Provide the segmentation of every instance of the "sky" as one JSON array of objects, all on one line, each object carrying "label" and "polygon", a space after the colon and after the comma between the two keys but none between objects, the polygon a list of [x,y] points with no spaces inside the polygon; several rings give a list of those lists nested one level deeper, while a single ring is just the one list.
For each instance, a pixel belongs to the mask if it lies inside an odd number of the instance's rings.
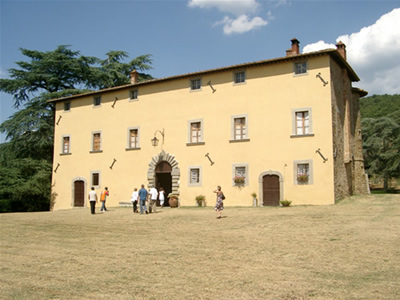
[{"label": "sky", "polygon": [[[380,94],[400,94],[400,0],[236,0],[0,0],[0,78],[9,78],[8,68],[18,68],[15,62],[28,60],[20,53],[20,48],[42,51],[54,51],[58,45],[70,45],[70,49],[86,56],[93,56],[103,59],[110,50],[125,50],[131,59],[144,54],[152,54],[153,69],[148,72],[155,78],[159,78],[285,56],[286,50],[290,48],[292,37],[299,40],[302,53],[334,47],[339,40],[346,44],[347,59],[361,80],[352,85],[368,91],[369,95]],[[12,95],[0,93],[0,123],[4,122],[15,112]],[[0,133],[0,143],[5,142],[5,136]]]}]

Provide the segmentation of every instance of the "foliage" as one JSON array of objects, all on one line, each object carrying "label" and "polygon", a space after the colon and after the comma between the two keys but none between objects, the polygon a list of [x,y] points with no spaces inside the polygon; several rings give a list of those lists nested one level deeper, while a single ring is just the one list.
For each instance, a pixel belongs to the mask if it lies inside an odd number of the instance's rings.
[{"label": "foliage", "polygon": [[374,95],[360,100],[361,122],[362,128],[364,161],[367,172],[370,176],[378,176],[383,178],[384,186],[384,190],[388,192],[390,178],[400,178],[400,156],[399,152],[400,146],[400,95]]},{"label": "foliage", "polygon": [[0,159],[0,212],[44,211],[49,209],[49,203],[51,188],[51,173],[52,165],[46,159],[18,158],[12,149],[10,144],[1,144],[0,147],[1,154]]},{"label": "foliage", "polygon": [[362,98],[360,101],[360,109],[362,118],[377,118],[389,115],[390,114],[395,111],[400,111],[400,95],[390,95],[384,94],[386,95],[374,95],[370,97]]},{"label": "foliage", "polygon": [[233,181],[237,184],[244,184],[245,180],[245,177],[237,176],[236,175],[233,179]]},{"label": "foliage", "polygon": [[399,151],[400,147],[400,123],[395,120],[400,120],[400,110],[391,114],[387,117],[373,118],[367,118],[362,120],[363,138],[363,152],[365,160],[365,164],[368,174],[376,174],[382,176],[384,181],[384,190],[387,191],[389,187],[388,183],[392,176],[396,178],[400,176],[400,155]]},{"label": "foliage", "polygon": [[291,205],[292,201],[285,200],[283,200],[281,201],[280,202],[283,207],[289,207]]},{"label": "foliage", "polygon": [[198,206],[203,206],[203,203],[205,207],[205,201],[206,197],[203,195],[197,195],[195,199]]},{"label": "foliage", "polygon": [[300,183],[307,183],[309,179],[309,175],[307,174],[298,174],[297,177],[297,181]]},{"label": "foliage", "polygon": [[[21,53],[31,60],[16,62],[20,69],[8,69],[10,78],[0,80],[0,91],[10,94],[14,96],[14,107],[19,108],[24,105],[22,109],[0,125],[0,132],[6,133],[7,143],[1,164],[0,196],[3,205],[7,201],[6,210],[13,211],[22,211],[43,210],[43,206],[36,203],[46,202],[47,210],[50,204],[51,169],[53,152],[54,106],[46,101],[48,100],[82,93],[90,90],[106,88],[130,83],[129,74],[131,70],[144,71],[151,69],[152,60],[149,54],[140,56],[127,63],[121,61],[129,56],[125,51],[111,51],[107,53],[107,58],[103,60],[93,57],[83,56],[77,51],[70,50],[68,46],[60,45],[54,51],[42,52],[20,48]],[[149,74],[139,73],[139,81],[153,78]],[[10,203],[20,202],[22,198],[25,205],[11,205]]]}]

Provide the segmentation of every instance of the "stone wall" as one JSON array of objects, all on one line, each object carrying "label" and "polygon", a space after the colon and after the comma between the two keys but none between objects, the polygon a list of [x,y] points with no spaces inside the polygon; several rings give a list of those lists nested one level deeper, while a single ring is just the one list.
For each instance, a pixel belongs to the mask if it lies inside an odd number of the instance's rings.
[{"label": "stone wall", "polygon": [[354,194],[364,194],[368,192],[365,176],[362,148],[361,127],[359,105],[359,99],[364,93],[357,89],[352,88],[351,82],[346,69],[341,68],[332,58],[331,63],[331,81],[332,103],[332,118],[333,122],[332,127],[333,132],[334,174],[335,201],[339,200]]}]

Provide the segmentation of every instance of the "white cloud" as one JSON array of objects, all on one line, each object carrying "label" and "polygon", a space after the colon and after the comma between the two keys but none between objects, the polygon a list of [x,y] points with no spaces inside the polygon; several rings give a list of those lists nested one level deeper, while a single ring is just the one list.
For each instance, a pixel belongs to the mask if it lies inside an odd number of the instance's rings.
[{"label": "white cloud", "polygon": [[246,15],[242,15],[235,19],[232,19],[226,16],[222,21],[215,23],[215,25],[218,25],[223,24],[223,30],[225,34],[229,35],[233,33],[243,33],[268,24],[268,22],[259,17],[255,17],[251,19]]},{"label": "white cloud", "polygon": [[223,12],[233,14],[237,16],[250,13],[256,13],[257,9],[258,9],[259,5],[256,0],[190,0],[188,4],[189,7],[193,7],[204,8],[209,9],[216,8]]},{"label": "white cloud", "polygon": [[[192,8],[213,9],[217,9],[222,12],[235,15],[234,17],[226,16],[220,21],[213,24],[216,25],[223,25],[223,32],[228,35],[235,33],[244,33],[268,24],[268,22],[259,16],[250,17],[255,14],[256,14],[261,5],[255,0],[190,0],[187,5]],[[272,18],[272,14],[266,15]]]},{"label": "white cloud", "polygon": [[[400,83],[399,85],[400,71],[400,8],[396,8],[390,12],[380,17],[375,24],[363,28],[358,32],[347,35],[339,36],[336,41],[341,41],[346,44],[347,56],[347,60],[359,76],[361,80],[355,85],[368,91],[370,95],[375,94],[400,94]],[[320,41],[319,42],[305,46],[303,52],[313,49],[319,50],[329,48],[333,45]],[[325,48],[316,48],[317,44],[322,46],[325,45]]]},{"label": "white cloud", "polygon": [[330,44],[326,43],[322,40],[315,43],[306,45],[303,49],[303,53],[305,53],[317,51],[331,48],[336,49],[336,47],[334,44]]}]

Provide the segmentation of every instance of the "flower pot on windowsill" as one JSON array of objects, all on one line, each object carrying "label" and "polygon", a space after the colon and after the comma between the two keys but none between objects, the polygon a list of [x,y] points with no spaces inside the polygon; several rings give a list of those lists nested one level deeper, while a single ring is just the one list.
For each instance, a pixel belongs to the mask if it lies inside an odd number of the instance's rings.
[{"label": "flower pot on windowsill", "polygon": [[243,185],[245,182],[245,177],[236,177],[233,179],[235,184],[238,185]]},{"label": "flower pot on windowsill", "polygon": [[305,184],[308,183],[309,179],[309,176],[307,175],[298,175],[297,178],[297,182],[301,184]]}]

